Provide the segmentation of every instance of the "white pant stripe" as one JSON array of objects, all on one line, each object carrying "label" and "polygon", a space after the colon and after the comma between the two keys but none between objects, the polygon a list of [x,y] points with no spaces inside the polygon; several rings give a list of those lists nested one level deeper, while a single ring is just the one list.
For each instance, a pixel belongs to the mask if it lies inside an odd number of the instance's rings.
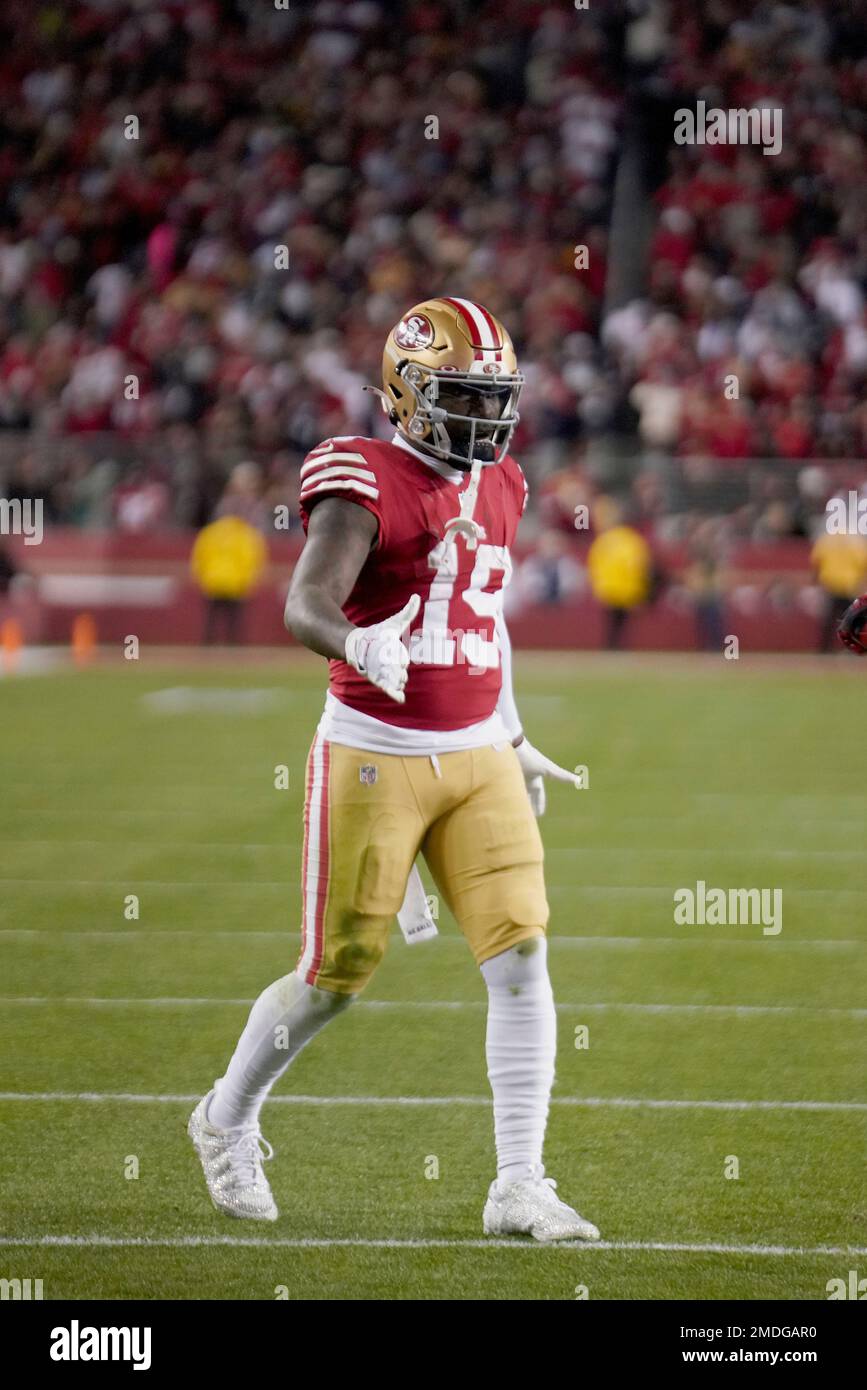
[{"label": "white pant stripe", "polygon": [[309,825],[306,849],[305,874],[305,890],[303,904],[303,952],[297,972],[303,977],[317,958],[321,961],[324,924],[318,911],[320,888],[324,888],[320,871],[320,851],[324,818],[323,807],[327,792],[325,773],[326,764],[324,742],[318,734],[314,740],[312,751],[313,769],[308,817]]}]

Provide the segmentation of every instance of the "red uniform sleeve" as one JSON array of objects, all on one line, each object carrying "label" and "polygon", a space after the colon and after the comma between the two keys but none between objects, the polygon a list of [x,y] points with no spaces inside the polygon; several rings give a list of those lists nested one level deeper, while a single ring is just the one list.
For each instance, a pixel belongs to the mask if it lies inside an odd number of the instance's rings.
[{"label": "red uniform sleeve", "polygon": [[376,462],[364,446],[369,442],[361,438],[325,440],[306,456],[300,472],[301,483],[299,509],[304,530],[306,535],[311,511],[318,501],[327,497],[335,497],[354,502],[370,511],[377,518],[378,532],[374,549],[380,549],[385,542],[386,524]]}]

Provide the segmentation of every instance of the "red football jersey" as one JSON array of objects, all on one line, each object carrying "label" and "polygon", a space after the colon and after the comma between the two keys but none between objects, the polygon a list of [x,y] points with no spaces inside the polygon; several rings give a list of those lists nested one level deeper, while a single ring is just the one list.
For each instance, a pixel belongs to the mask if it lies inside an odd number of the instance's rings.
[{"label": "red football jersey", "polygon": [[414,729],[451,730],[467,727],[488,718],[495,710],[501,686],[501,663],[494,625],[511,572],[510,548],[526,503],[527,487],[522,471],[511,455],[482,469],[473,518],[486,533],[472,552],[462,536],[444,541],[446,523],[460,515],[460,496],[471,480],[467,472],[456,483],[398,444],[359,437],[341,437],[323,442],[306,457],[301,472],[300,512],[306,533],[311,510],[320,498],[335,497],[351,500],[371,511],[379,523],[377,540],[342,611],[357,627],[379,622],[398,612],[415,592],[421,597],[419,612],[404,639],[411,653],[405,704],[397,704],[342,660],[329,661],[330,689],[342,703],[390,724]]}]

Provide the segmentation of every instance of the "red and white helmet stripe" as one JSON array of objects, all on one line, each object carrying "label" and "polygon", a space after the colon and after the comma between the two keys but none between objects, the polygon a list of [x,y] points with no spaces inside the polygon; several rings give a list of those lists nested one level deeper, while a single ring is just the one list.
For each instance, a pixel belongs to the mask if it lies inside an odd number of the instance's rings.
[{"label": "red and white helmet stripe", "polygon": [[502,343],[499,337],[494,320],[484,307],[472,301],[459,298],[444,297],[443,301],[458,310],[463,321],[468,329],[473,347],[482,351],[476,353],[476,358],[480,360],[484,353],[493,351],[495,361],[502,361]]}]

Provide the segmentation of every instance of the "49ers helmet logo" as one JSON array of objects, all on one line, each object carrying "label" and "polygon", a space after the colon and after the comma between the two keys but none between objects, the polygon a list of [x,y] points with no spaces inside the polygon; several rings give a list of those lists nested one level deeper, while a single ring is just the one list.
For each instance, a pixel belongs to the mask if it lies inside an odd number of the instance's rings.
[{"label": "49ers helmet logo", "polygon": [[431,346],[434,340],[435,333],[433,325],[425,315],[416,313],[400,321],[394,331],[394,338],[397,345],[409,351],[423,349]]}]

